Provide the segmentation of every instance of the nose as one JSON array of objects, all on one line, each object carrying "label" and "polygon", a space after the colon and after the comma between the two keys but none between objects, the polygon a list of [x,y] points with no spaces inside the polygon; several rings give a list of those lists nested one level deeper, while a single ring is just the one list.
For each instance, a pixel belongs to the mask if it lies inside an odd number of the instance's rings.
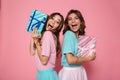
[{"label": "nose", "polygon": [[72,22],[75,22],[75,19],[72,19]]},{"label": "nose", "polygon": [[52,24],[55,24],[55,20],[52,20]]}]

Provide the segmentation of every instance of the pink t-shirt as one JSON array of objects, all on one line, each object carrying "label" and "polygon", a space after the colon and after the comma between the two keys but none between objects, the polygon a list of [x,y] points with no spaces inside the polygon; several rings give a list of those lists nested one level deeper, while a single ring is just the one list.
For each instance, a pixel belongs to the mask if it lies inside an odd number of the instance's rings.
[{"label": "pink t-shirt", "polygon": [[45,65],[42,64],[38,56],[38,54],[36,54],[36,58],[37,68],[39,70],[43,70],[53,68],[55,67],[56,53],[56,45],[57,41],[56,43],[56,38],[54,34],[51,33],[53,32],[47,31],[46,31],[43,36],[41,41],[42,47],[41,45],[42,51],[42,55],[48,56],[49,58],[48,63]]}]

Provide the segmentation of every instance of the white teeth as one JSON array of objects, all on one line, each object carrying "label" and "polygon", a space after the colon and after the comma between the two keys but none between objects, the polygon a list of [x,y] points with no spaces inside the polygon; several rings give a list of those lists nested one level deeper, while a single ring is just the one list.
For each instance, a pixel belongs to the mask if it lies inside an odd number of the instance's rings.
[{"label": "white teeth", "polygon": [[72,27],[76,27],[78,25],[72,25]]},{"label": "white teeth", "polygon": [[73,24],[72,26],[77,26],[77,24]]},{"label": "white teeth", "polygon": [[53,26],[49,24],[47,25],[52,28]]},{"label": "white teeth", "polygon": [[51,29],[51,26],[48,26],[49,29]]}]

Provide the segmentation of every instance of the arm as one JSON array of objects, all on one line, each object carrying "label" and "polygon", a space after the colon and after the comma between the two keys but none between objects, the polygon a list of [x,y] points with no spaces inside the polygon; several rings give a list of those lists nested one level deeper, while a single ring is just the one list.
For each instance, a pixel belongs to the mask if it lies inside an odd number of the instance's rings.
[{"label": "arm", "polygon": [[[48,57],[43,55],[42,56],[42,51],[39,40],[38,39],[42,37],[40,35],[39,37],[36,27],[34,30],[33,28],[32,35],[31,47],[30,45],[31,49],[31,52],[34,53],[36,52],[34,51],[37,50],[38,55],[41,62],[41,63],[45,65],[45,63],[46,65],[48,61]],[[35,45],[34,46],[34,44],[35,44]],[[36,46],[36,49],[35,48]]]},{"label": "arm", "polygon": [[93,53],[93,54],[86,57],[79,57],[75,56],[72,54],[68,53],[67,55],[66,53],[66,59],[69,65],[70,64],[79,64],[84,62],[88,62],[94,60],[96,57],[96,53]]},{"label": "arm", "polygon": [[30,44],[30,55],[35,55],[36,48],[35,47],[33,39],[31,39]]},{"label": "arm", "polygon": [[80,57],[74,56],[75,54],[74,53],[76,49],[75,48],[76,45],[74,44],[76,44],[75,39],[76,39],[74,35],[73,34],[75,33],[73,33],[69,31],[70,32],[66,32],[64,35],[62,48],[63,56],[64,54],[69,65],[70,64],[80,64],[81,63],[90,61],[95,59],[95,54],[90,55],[86,57]]},{"label": "arm", "polygon": [[47,64],[49,58],[46,56],[42,55],[42,50],[40,45],[39,42],[34,43],[36,44],[37,52],[40,60],[42,64],[45,64],[43,65]]}]

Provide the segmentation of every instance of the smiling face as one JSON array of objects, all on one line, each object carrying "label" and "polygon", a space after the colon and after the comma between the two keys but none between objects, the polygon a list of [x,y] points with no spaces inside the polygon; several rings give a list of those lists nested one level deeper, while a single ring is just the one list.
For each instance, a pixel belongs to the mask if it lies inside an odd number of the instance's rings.
[{"label": "smiling face", "polygon": [[46,30],[49,30],[54,32],[59,26],[61,22],[61,17],[58,15],[54,15],[53,17],[49,18],[49,19],[46,26]]},{"label": "smiling face", "polygon": [[68,17],[68,26],[70,27],[70,31],[71,29],[74,33],[78,33],[79,31],[81,22],[79,18],[75,13],[71,13]]}]

